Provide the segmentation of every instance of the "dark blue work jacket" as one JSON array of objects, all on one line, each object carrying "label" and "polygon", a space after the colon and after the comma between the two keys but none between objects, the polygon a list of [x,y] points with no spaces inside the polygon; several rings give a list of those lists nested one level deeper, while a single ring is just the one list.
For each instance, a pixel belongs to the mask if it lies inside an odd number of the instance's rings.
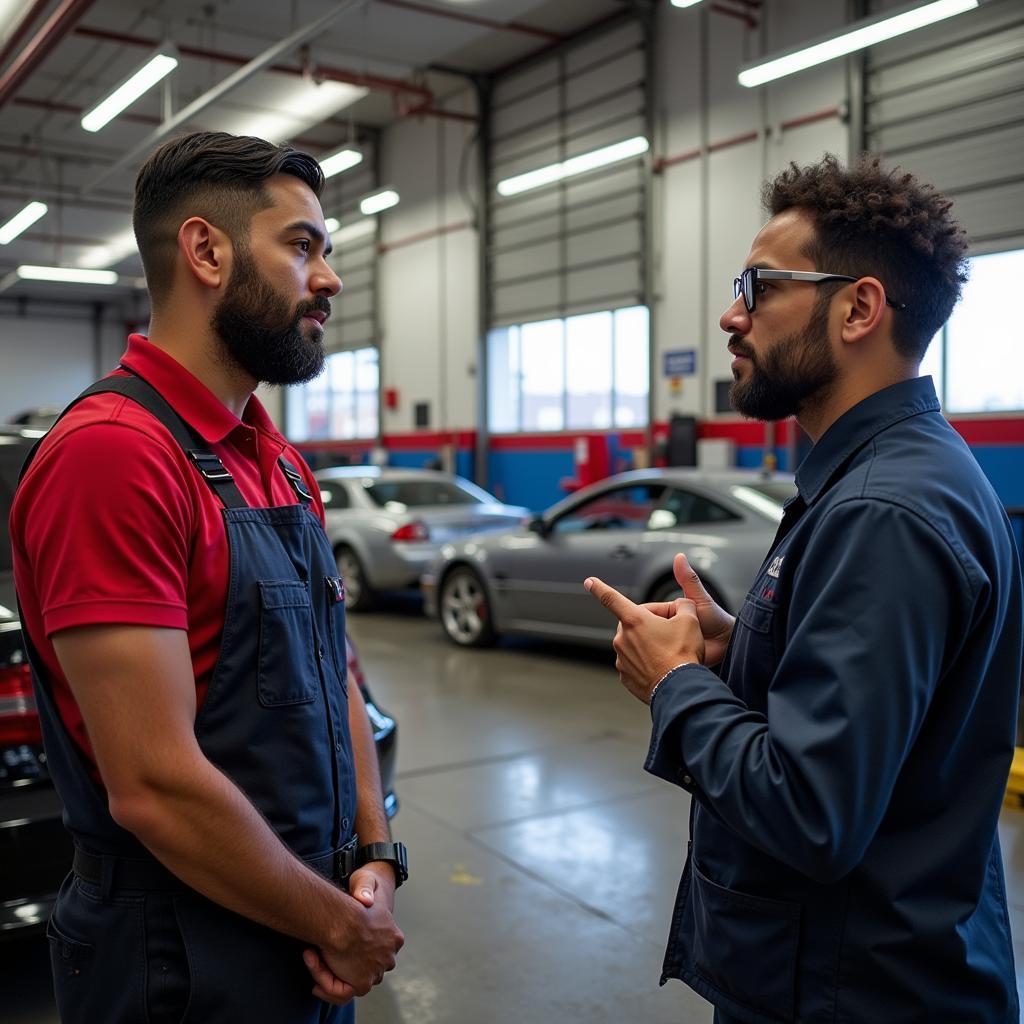
[{"label": "dark blue work jacket", "polygon": [[[327,877],[337,878],[339,849],[352,838],[357,804],[348,718],[343,592],[331,549],[297,469],[279,460],[299,500],[295,505],[251,509],[218,459],[149,385],[137,378],[106,378],[82,395],[115,390],[146,406],[171,431],[224,504],[223,517],[230,548],[230,580],[220,657],[194,727],[202,752],[242,790],[293,853]],[[31,657],[50,770],[65,807],[64,819],[76,843],[75,868],[63,885],[48,927],[56,998],[64,1024],[256,1024],[336,1024],[353,1019],[351,1008],[328,1007],[312,995],[313,982],[302,961],[303,944],[222,908],[180,883],[129,833],[112,820],[106,800],[61,721],[40,661]]]},{"label": "dark blue work jacket", "polygon": [[901,382],[869,397],[842,416],[815,445],[796,474],[799,494],[738,615],[727,656],[718,673],[700,666],[684,666],[665,680],[652,703],[653,737],[646,770],[685,788],[692,796],[691,842],[674,913],[662,980],[680,978],[733,1018],[750,1021],[1018,1024],[1018,1003],[997,823],[1013,750],[1022,653],[1022,603],[1019,560],[1005,511],[964,443],[941,415],[930,377]]}]

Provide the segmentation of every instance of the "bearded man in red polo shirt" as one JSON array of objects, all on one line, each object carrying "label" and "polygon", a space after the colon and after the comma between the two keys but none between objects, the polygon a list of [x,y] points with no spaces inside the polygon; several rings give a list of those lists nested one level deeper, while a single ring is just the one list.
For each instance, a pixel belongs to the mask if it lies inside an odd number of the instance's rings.
[{"label": "bearded man in red polo shirt", "polygon": [[351,1003],[392,969],[404,939],[393,918],[394,892],[405,876],[404,849],[390,844],[371,732],[360,691],[345,680],[344,590],[322,527],[323,509],[312,475],[252,394],[259,382],[287,385],[310,380],[324,367],[323,326],[341,283],[327,261],[331,248],[319,200],[324,178],[316,160],[289,147],[221,133],[198,133],[171,141],[152,154],[136,181],[134,225],[153,305],[149,337],[132,335],[118,369],[74,402],[29,460],[11,515],[14,567],[51,769],[77,848],[48,929],[61,1020],[80,1024],[179,1021],[185,1011],[208,1024],[242,1021],[335,1022],[352,1019]]}]

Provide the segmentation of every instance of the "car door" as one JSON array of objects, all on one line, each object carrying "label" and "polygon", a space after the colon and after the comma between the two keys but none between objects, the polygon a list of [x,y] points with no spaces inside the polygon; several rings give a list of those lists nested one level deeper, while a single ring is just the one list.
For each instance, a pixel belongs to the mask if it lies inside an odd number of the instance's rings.
[{"label": "car door", "polygon": [[666,492],[664,484],[643,482],[613,487],[591,495],[567,509],[551,522],[545,535],[531,534],[503,553],[502,564],[494,566],[495,582],[502,592],[509,617],[523,627],[546,632],[589,633],[613,630],[614,621],[608,612],[582,588],[583,579],[594,574],[630,597],[635,596],[638,558],[646,531]]}]

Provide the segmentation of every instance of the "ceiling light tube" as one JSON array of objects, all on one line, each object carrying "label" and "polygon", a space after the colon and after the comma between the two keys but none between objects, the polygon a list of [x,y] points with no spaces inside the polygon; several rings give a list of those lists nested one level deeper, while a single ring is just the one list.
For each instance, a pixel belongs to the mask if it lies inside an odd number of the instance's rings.
[{"label": "ceiling light tube", "polygon": [[561,180],[567,177],[631,158],[647,152],[650,143],[644,136],[638,136],[569,159],[561,163],[553,164],[499,181],[496,187],[500,195],[509,196]]},{"label": "ceiling light tube", "polygon": [[346,147],[319,161],[324,177],[329,178],[352,168],[363,162],[363,155],[360,151],[350,147]]},{"label": "ceiling light tube", "polygon": [[377,221],[375,217],[366,217],[344,226],[339,226],[331,230],[332,241],[339,246],[374,234],[377,228]]},{"label": "ceiling light tube", "polygon": [[84,130],[91,132],[97,132],[132,103],[168,75],[178,64],[178,59],[173,54],[173,48],[165,44],[142,66],[108,96],[83,116],[80,122]]},{"label": "ceiling light tube", "polygon": [[742,86],[754,87],[848,54],[976,8],[980,0],[936,0],[924,5],[917,4],[853,23],[848,29],[839,35],[828,36],[777,56],[748,66],[739,72],[738,81]]},{"label": "ceiling light tube", "polygon": [[5,245],[9,243],[44,215],[48,209],[46,204],[38,201],[34,201],[27,204],[21,211],[0,227],[0,245]]},{"label": "ceiling light tube", "polygon": [[364,215],[369,216],[391,208],[397,205],[400,200],[399,194],[392,189],[386,189],[364,197],[360,203],[360,210]]},{"label": "ceiling light tube", "polygon": [[702,1],[700,0],[671,0],[671,5],[680,8],[686,8],[694,6]]},{"label": "ceiling light tube", "polygon": [[95,270],[29,265],[22,265],[17,268],[16,273],[19,279],[69,283],[75,283],[105,285],[117,284],[118,276],[115,272],[107,270]]}]

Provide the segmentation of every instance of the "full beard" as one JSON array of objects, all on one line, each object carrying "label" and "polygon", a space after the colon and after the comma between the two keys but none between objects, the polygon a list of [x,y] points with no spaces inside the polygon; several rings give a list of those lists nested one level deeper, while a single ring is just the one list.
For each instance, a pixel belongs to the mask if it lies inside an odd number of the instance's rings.
[{"label": "full beard", "polygon": [[303,317],[316,310],[329,314],[330,304],[325,296],[319,296],[293,309],[259,273],[251,256],[243,247],[236,248],[236,260],[228,286],[214,313],[212,325],[227,358],[250,377],[262,383],[285,386],[304,383],[314,378],[322,371],[325,361],[322,327],[305,334],[303,330]]},{"label": "full beard", "polygon": [[839,369],[830,347],[828,333],[828,303],[822,303],[816,306],[806,327],[801,331],[783,338],[762,355],[757,355],[748,343],[741,339],[735,339],[729,344],[736,353],[747,357],[751,363],[746,381],[735,377],[730,388],[730,403],[743,416],[764,421],[775,421],[799,414],[826,398],[838,376]]}]

